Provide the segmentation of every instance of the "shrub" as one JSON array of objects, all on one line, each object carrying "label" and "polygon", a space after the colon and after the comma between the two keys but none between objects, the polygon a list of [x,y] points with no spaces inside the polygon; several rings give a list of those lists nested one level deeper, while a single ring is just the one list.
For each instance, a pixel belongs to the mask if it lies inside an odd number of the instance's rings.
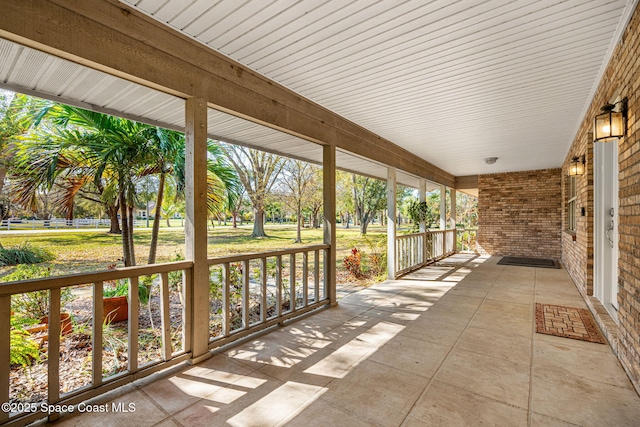
[{"label": "shrub", "polygon": [[355,247],[351,250],[351,254],[347,256],[343,260],[343,264],[346,269],[353,277],[358,279],[363,277],[363,273],[361,263],[362,253]]},{"label": "shrub", "polygon": [[[118,296],[128,296],[129,284],[129,279],[119,279],[117,280],[109,281],[105,282],[105,287],[103,291],[103,298],[106,298]],[[139,279],[138,290],[139,302],[142,304],[148,304],[150,297],[150,288],[153,283],[156,275],[151,276],[144,276]],[[112,264],[107,267],[108,270],[112,270],[116,269],[116,264]]]},{"label": "shrub", "polygon": [[[11,296],[12,310],[28,318],[39,319],[48,315],[49,307],[49,290],[42,290],[17,294]],[[19,281],[49,277],[51,273],[49,268],[45,266],[21,264],[16,267],[13,272],[3,278],[5,281]],[[61,305],[73,299],[70,288],[66,287],[61,290]]]},{"label": "shrub", "polygon": [[365,257],[364,266],[369,276],[375,277],[379,280],[383,280],[386,278],[387,268],[387,256],[385,242],[376,241],[366,238],[364,239],[368,245],[370,254]]},{"label": "shrub", "polygon": [[22,329],[18,328],[12,328],[10,332],[10,365],[19,365],[23,367],[30,366],[33,360],[38,361],[40,355],[38,342],[31,338],[29,333]]},{"label": "shrub", "polygon": [[34,247],[27,242],[25,242],[18,246],[5,248],[0,243],[0,266],[8,266],[24,264],[36,264],[44,261],[48,261],[54,259],[53,255],[47,251],[40,248]]}]

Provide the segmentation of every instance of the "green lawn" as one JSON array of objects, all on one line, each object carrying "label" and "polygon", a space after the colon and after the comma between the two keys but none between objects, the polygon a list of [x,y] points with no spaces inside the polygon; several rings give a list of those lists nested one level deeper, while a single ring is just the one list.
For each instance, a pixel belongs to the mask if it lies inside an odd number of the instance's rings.
[{"label": "green lawn", "polygon": [[[109,235],[103,230],[96,231],[73,231],[14,234],[0,232],[1,242],[4,247],[16,246],[25,242],[55,254],[56,259],[46,264],[52,268],[52,275],[60,275],[104,269],[110,264],[117,263],[121,266],[122,249],[120,235]],[[210,257],[255,252],[262,252],[322,243],[322,229],[302,229],[302,244],[294,244],[296,230],[294,225],[265,225],[268,238],[251,238],[252,225],[244,225],[235,229],[230,226],[218,226],[209,229],[209,246],[208,253]],[[358,228],[345,229],[338,225],[337,232],[337,267],[342,269],[342,260],[354,246],[369,254],[374,246],[379,251],[386,250],[386,229],[382,227],[369,227],[368,236],[360,236]],[[157,262],[166,262],[175,259],[176,254],[184,255],[184,232],[179,228],[165,228],[160,230],[160,240],[157,253]],[[143,228],[135,228],[136,256],[138,264],[146,264],[151,236],[151,229]],[[0,267],[0,278],[12,271],[14,267]]]}]

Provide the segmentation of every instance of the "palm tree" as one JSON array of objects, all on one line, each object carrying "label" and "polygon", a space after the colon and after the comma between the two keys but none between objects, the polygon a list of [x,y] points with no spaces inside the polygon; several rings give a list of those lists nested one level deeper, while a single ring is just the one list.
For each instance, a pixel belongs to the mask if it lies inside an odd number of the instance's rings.
[{"label": "palm tree", "polygon": [[[170,175],[173,179],[176,192],[174,198],[184,197],[185,183],[185,143],[184,134],[161,128],[154,128],[154,135],[156,142],[154,154],[156,161],[155,165],[151,165],[145,172],[154,173],[159,173],[159,183],[148,263],[151,264],[155,263],[160,221],[164,197],[166,177]],[[236,200],[240,192],[240,183],[233,167],[227,163],[219,145],[216,141],[208,140],[207,149],[208,153],[207,164],[207,205],[209,214],[214,215],[226,211],[227,207],[235,205]]]},{"label": "palm tree", "polygon": [[[155,263],[162,203],[167,175],[173,177],[178,194],[184,191],[185,143],[183,134],[124,119],[60,104],[47,104],[33,120],[35,128],[28,136],[22,138],[19,151],[16,181],[20,185],[15,192],[15,198],[24,206],[35,208],[34,203],[38,188],[57,186],[60,190],[60,206],[67,216],[72,218],[75,196],[79,196],[106,204],[112,217],[112,224],[118,224],[117,211],[121,212],[123,256],[125,265],[135,265],[135,249],[133,237],[133,225],[137,195],[136,187],[141,178],[154,174],[159,174],[159,185],[149,258],[148,263]],[[216,212],[234,202],[239,186],[239,182],[233,168],[227,164],[218,145],[213,141],[209,141],[208,178],[208,199],[210,212]]]}]

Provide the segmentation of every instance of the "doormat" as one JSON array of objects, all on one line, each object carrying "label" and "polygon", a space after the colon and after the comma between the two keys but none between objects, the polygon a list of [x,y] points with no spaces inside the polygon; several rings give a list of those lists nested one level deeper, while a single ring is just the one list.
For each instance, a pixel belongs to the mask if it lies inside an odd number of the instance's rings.
[{"label": "doormat", "polygon": [[540,268],[554,268],[559,269],[560,265],[557,260],[549,259],[536,258],[516,257],[505,256],[496,264],[500,265],[523,266],[533,267]]},{"label": "doormat", "polygon": [[576,308],[536,303],[536,332],[549,335],[553,335],[596,343],[605,344],[605,341],[590,313],[587,309]]}]

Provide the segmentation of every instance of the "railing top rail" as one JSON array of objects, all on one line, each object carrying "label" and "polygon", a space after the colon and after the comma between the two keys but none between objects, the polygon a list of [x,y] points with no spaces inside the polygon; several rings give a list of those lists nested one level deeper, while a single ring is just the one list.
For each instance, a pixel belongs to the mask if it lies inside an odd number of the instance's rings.
[{"label": "railing top rail", "polygon": [[218,257],[210,258],[208,260],[208,265],[212,265],[245,261],[253,259],[261,259],[261,258],[278,256],[287,255],[318,250],[330,249],[330,245],[324,244],[319,244],[315,245],[311,245],[276,251],[271,251],[251,253]]},{"label": "railing top rail", "polygon": [[82,273],[60,276],[2,283],[0,283],[0,296],[6,296],[19,293],[31,292],[35,291],[55,289],[69,286],[121,279],[187,269],[193,266],[193,261],[178,261],[166,263],[137,266],[125,267],[112,270],[106,270],[88,273]]},{"label": "railing top rail", "polygon": [[424,234],[423,232],[416,232],[414,233],[404,234],[400,235],[396,235],[396,239],[400,239],[413,237],[425,235]]},{"label": "railing top rail", "polygon": [[396,240],[418,236],[424,235],[435,234],[450,232],[454,232],[459,229],[445,229],[443,230],[438,229],[434,230],[429,230],[425,232],[418,232],[409,234],[397,235],[396,236]]}]

